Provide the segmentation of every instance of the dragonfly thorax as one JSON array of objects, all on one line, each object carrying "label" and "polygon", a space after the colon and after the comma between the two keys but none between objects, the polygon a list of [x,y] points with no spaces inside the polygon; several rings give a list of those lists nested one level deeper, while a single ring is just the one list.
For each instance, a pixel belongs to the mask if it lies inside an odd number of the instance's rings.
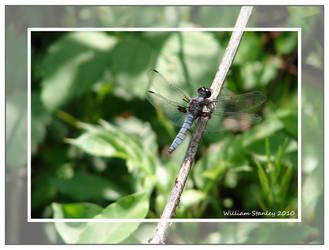
[{"label": "dragonfly thorax", "polygon": [[187,112],[193,114],[194,117],[197,117],[201,115],[204,104],[205,98],[198,96],[196,96],[192,98],[187,108]]}]

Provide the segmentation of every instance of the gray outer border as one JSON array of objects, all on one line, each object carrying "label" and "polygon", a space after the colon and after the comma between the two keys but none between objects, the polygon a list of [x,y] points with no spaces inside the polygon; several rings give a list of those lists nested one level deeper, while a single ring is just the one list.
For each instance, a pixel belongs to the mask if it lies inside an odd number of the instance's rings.
[{"label": "gray outer border", "polygon": [[[25,228],[24,232],[26,233],[23,238],[17,239],[11,239],[5,238],[5,244],[50,244],[49,241],[42,237],[32,239],[31,235],[35,237],[36,231],[39,231],[38,235],[41,235],[43,233],[40,227],[35,227],[23,220],[20,226]],[[5,183],[5,187],[6,198],[5,196],[6,201],[5,212],[7,216],[9,208],[7,206],[8,192],[8,186],[11,186],[13,184],[10,179],[16,179],[21,182],[26,182],[26,177],[24,172],[10,172],[6,167]],[[8,10],[9,7],[25,7],[23,6],[34,7],[38,6],[47,7],[54,7],[50,5],[5,5],[5,27],[7,27],[6,23]],[[322,16],[324,17],[324,5],[313,5],[297,5],[297,7],[308,6],[322,6]],[[5,231],[7,235],[10,234],[8,227],[8,219],[6,216],[5,225]],[[256,6],[263,6],[269,8],[273,6],[267,5],[253,5]],[[324,148],[323,147],[322,156],[322,160],[324,160]],[[20,191],[26,193],[20,184]],[[86,5],[82,7],[89,6],[104,6],[102,5]],[[225,5],[225,7],[230,6],[238,7],[238,5]],[[217,5],[198,5],[201,6],[219,6]],[[7,61],[7,54],[5,51],[5,61]],[[275,7],[284,6],[286,7],[286,5],[275,5]],[[6,111],[7,106],[5,106],[5,118],[7,114]],[[324,161],[323,162],[322,170],[324,173]],[[322,79],[324,78],[324,70],[322,73]],[[112,7],[122,6],[126,6],[124,5],[117,5]],[[137,6],[142,7],[141,5],[129,5],[132,6]],[[324,116],[324,109],[322,113],[322,119]],[[26,194],[21,197],[26,199]],[[66,6],[76,6],[78,5],[64,5]],[[305,68],[302,59],[302,67]],[[7,128],[5,125],[5,133],[7,132]],[[155,5],[158,6],[169,6],[167,5]],[[174,5],[177,6],[187,6],[185,5]],[[7,94],[7,84],[5,88]],[[324,174],[322,180],[324,184]],[[56,5],[55,7],[59,7],[63,6]],[[7,75],[5,71],[5,80]],[[324,101],[324,92],[322,97]],[[324,44],[324,40],[322,40],[322,44]],[[5,155],[5,163],[7,159]],[[325,82],[322,80],[322,85]],[[27,201],[22,203],[27,204]],[[323,59],[323,66],[324,64],[324,57]],[[323,23],[324,19],[322,17]],[[20,209],[24,211],[21,207]],[[83,5],[79,5],[80,7]],[[6,96],[5,101],[6,103]],[[324,127],[324,120],[323,125]],[[6,35],[6,29],[5,32]],[[324,192],[324,186],[323,189]]]}]

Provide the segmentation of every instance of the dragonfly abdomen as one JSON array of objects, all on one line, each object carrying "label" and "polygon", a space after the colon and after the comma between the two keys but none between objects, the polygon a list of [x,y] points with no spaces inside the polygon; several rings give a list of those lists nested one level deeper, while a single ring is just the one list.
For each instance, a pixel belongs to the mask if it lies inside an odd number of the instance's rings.
[{"label": "dragonfly abdomen", "polygon": [[195,118],[193,114],[188,113],[186,118],[179,132],[171,145],[168,150],[169,153],[171,153],[181,144],[185,137],[188,130],[190,129]]}]

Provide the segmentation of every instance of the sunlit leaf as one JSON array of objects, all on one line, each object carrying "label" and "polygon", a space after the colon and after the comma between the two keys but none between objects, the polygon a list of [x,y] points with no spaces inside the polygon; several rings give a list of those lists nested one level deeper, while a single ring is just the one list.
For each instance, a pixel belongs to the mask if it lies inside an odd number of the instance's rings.
[{"label": "sunlit leaf", "polygon": [[[136,230],[140,223],[141,222],[129,222],[131,223],[123,222],[101,223],[92,222],[87,224],[85,230],[81,234],[77,243],[83,244],[92,243],[102,243],[111,244],[118,243],[123,240]],[[102,211],[103,212],[94,218],[113,218],[130,219],[143,218],[147,215],[148,209],[148,201],[147,196],[143,193],[136,193],[138,194],[129,195],[110,205]]]},{"label": "sunlit leaf", "polygon": [[202,201],[206,198],[206,194],[198,190],[188,189],[186,190],[184,190],[180,199],[180,209],[184,210],[192,206],[193,205],[195,205]]},{"label": "sunlit leaf", "polygon": [[[61,38],[51,46],[42,64],[43,74],[42,89],[41,98],[43,103],[47,109],[52,110],[66,104],[73,98],[79,96],[85,92],[102,77],[109,63],[109,50],[114,46],[116,39],[108,36],[102,32],[71,32]],[[60,94],[53,94],[55,93],[62,93]]]},{"label": "sunlit leaf", "polygon": [[99,219],[104,218],[117,218],[121,219],[138,218],[143,218],[146,216],[148,209],[148,199],[147,195],[143,192],[126,196],[111,204],[107,207],[99,214],[95,217]]},{"label": "sunlit leaf", "polygon": [[127,165],[130,171],[137,167],[141,168],[144,172],[145,170],[147,174],[151,174],[154,170],[155,166],[151,155],[143,153],[143,146],[140,140],[130,135],[103,121],[102,124],[104,126],[97,126],[85,124],[83,125],[88,131],[86,132],[76,139],[68,139],[67,141],[72,144],[79,147],[83,150],[88,153],[96,156],[111,157],[118,157],[127,160]]},{"label": "sunlit leaf", "polygon": [[[97,222],[79,223],[72,223],[56,222],[56,229],[66,243],[85,244],[110,244],[119,243],[133,233],[141,222],[105,222],[101,223]],[[148,209],[148,199],[146,194],[142,192],[126,196],[116,202],[101,210],[99,206],[92,204],[82,203],[67,205],[54,204],[53,207],[56,218],[62,218],[67,215],[71,215],[73,213],[77,216],[84,216],[82,215],[94,216],[94,218],[132,219],[143,218],[147,215]],[[72,209],[76,209],[79,211],[72,211]]]},{"label": "sunlit leaf", "polygon": [[139,120],[133,117],[129,117],[131,118],[124,119],[120,118],[116,120],[116,122],[121,129],[126,132],[129,133],[133,134],[138,137],[143,145],[144,150],[146,150],[150,152],[155,155],[158,149],[157,147],[156,140],[156,136],[154,132],[151,128],[149,124],[150,123],[143,123]]}]

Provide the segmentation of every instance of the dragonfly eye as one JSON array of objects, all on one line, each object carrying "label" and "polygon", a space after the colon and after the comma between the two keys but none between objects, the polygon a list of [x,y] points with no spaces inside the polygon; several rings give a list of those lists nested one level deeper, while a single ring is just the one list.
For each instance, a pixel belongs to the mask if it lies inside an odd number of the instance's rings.
[{"label": "dragonfly eye", "polygon": [[198,92],[199,96],[206,98],[209,98],[211,95],[211,90],[209,88],[205,87],[202,87],[198,89]]},{"label": "dragonfly eye", "polygon": [[211,90],[208,88],[206,88],[206,98],[209,98],[211,95]]}]

